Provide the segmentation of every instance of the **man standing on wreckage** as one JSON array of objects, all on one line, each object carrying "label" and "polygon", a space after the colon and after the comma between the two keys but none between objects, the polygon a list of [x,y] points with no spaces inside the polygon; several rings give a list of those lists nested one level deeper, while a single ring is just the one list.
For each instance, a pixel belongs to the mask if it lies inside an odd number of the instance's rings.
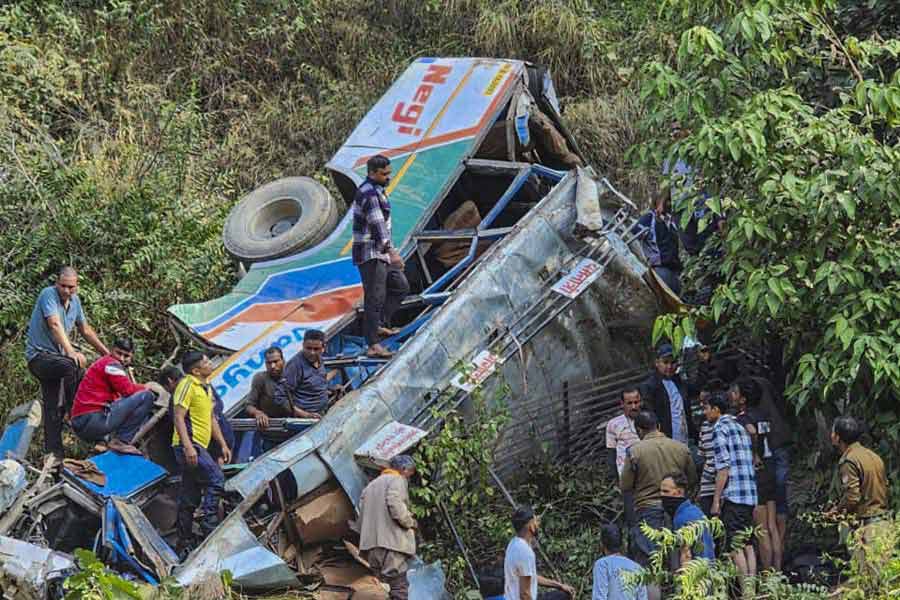
[{"label": "man standing on wreckage", "polygon": [[196,544],[193,533],[194,513],[202,498],[200,528],[202,537],[209,535],[219,524],[219,502],[224,492],[224,475],[219,464],[210,454],[208,450],[211,441],[215,440],[220,446],[225,464],[229,462],[232,454],[214,414],[214,401],[212,388],[208,381],[213,369],[212,363],[206,355],[197,351],[187,351],[182,359],[182,368],[185,374],[176,387],[173,400],[174,410],[173,418],[174,424],[173,445],[182,480],[178,501],[177,526],[179,539],[177,553],[182,560]]}]

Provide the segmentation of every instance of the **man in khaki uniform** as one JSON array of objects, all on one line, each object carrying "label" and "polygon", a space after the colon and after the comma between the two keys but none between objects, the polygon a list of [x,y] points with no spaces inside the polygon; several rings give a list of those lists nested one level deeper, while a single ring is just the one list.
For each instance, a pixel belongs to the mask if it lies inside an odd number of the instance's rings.
[{"label": "man in khaki uniform", "polygon": [[841,453],[838,469],[841,479],[842,497],[834,511],[854,516],[860,521],[860,527],[854,534],[857,540],[857,557],[862,568],[866,566],[866,547],[885,530],[889,516],[888,509],[888,488],[884,463],[878,455],[864,446],[858,441],[862,432],[861,424],[852,417],[838,417],[834,422],[831,434],[831,442]]},{"label": "man in khaki uniform", "polygon": [[[646,523],[655,530],[665,527],[665,515],[662,505],[660,487],[662,480],[672,473],[682,473],[687,480],[689,489],[694,489],[698,480],[695,466],[687,445],[667,437],[660,431],[656,415],[649,411],[641,411],[634,420],[635,427],[640,440],[628,448],[619,484],[624,493],[633,493],[636,523],[631,529],[631,540],[630,553],[634,561],[646,567],[649,563],[649,556],[655,549],[655,545],[641,531],[640,523]],[[652,599],[659,598],[659,588],[648,587],[648,596]]]},{"label": "man in khaki uniform", "polygon": [[406,576],[409,561],[416,552],[415,530],[417,524],[408,507],[408,480],[415,472],[415,463],[409,455],[398,455],[391,460],[390,468],[386,469],[363,490],[360,500],[360,514],[358,522],[360,533],[360,548],[372,568],[379,574],[379,578],[390,586],[390,600],[406,600],[408,596],[408,582]]}]

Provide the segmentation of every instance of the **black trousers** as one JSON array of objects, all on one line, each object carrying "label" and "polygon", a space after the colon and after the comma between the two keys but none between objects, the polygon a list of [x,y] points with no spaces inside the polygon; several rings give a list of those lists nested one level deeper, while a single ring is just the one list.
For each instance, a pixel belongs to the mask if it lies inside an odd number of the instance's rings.
[{"label": "black trousers", "polygon": [[39,381],[42,393],[44,440],[45,452],[63,456],[62,431],[63,417],[71,408],[81,375],[81,370],[73,359],[63,355],[42,352],[29,361],[28,369]]},{"label": "black trousers", "polygon": [[388,326],[394,314],[409,291],[409,284],[402,270],[376,258],[358,265],[362,281],[364,293],[364,313],[363,332],[368,344],[373,345],[379,342],[378,329],[383,326]]}]

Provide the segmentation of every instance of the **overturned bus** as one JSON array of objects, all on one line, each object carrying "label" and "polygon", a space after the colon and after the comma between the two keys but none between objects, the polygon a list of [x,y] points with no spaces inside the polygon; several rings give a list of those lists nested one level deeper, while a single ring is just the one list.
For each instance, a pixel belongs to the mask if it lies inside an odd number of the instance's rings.
[{"label": "overturned bus", "polygon": [[[264,349],[277,344],[288,359],[299,350],[304,331],[313,327],[327,332],[325,365],[336,372],[332,384],[343,392],[318,423],[279,421],[279,427],[300,432],[263,454],[251,426],[241,431],[237,464],[226,466],[226,513],[220,526],[182,562],[172,551],[174,500],[178,490],[164,432],[148,431],[143,446],[151,460],[105,453],[89,460],[104,477],[64,469],[60,479],[23,493],[21,516],[0,533],[67,552],[53,528],[74,520],[95,533],[94,547],[116,565],[154,583],[169,575],[186,584],[225,570],[247,591],[292,587],[315,570],[315,551],[327,539],[353,539],[347,523],[374,468],[409,448],[439,425],[436,409],[464,409],[474,390],[501,391],[512,412],[527,420],[531,413],[516,408],[558,392],[562,384],[584,382],[643,363],[653,319],[661,310],[665,290],[646,267],[634,238],[635,209],[630,201],[588,167],[562,121],[549,73],[520,60],[422,58],[413,62],[369,112],[326,166],[342,198],[332,198],[321,184],[306,178],[281,179],[252,192],[235,207],[224,228],[225,246],[247,270],[230,294],[201,304],[171,306],[169,310],[176,331],[219,358],[212,382],[229,416],[240,426],[251,377],[264,368]],[[383,343],[396,352],[390,359],[368,359],[361,336],[361,282],[350,257],[351,219],[345,208],[365,176],[365,161],[375,153],[391,157],[395,174],[389,186],[394,234],[412,290],[395,317],[401,331]],[[325,568],[319,570],[327,589],[346,589],[346,578],[330,581]],[[0,587],[4,579],[4,546],[12,542],[0,536]]]}]

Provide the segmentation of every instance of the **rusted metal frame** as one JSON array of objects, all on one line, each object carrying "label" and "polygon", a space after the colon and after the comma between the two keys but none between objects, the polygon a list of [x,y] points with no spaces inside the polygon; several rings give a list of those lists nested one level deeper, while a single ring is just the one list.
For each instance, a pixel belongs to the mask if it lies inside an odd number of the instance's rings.
[{"label": "rusted metal frame", "polygon": [[276,476],[270,483],[276,493],[289,542],[299,549],[300,547],[299,534],[293,521],[289,517],[288,512],[288,508],[279,479]]}]

